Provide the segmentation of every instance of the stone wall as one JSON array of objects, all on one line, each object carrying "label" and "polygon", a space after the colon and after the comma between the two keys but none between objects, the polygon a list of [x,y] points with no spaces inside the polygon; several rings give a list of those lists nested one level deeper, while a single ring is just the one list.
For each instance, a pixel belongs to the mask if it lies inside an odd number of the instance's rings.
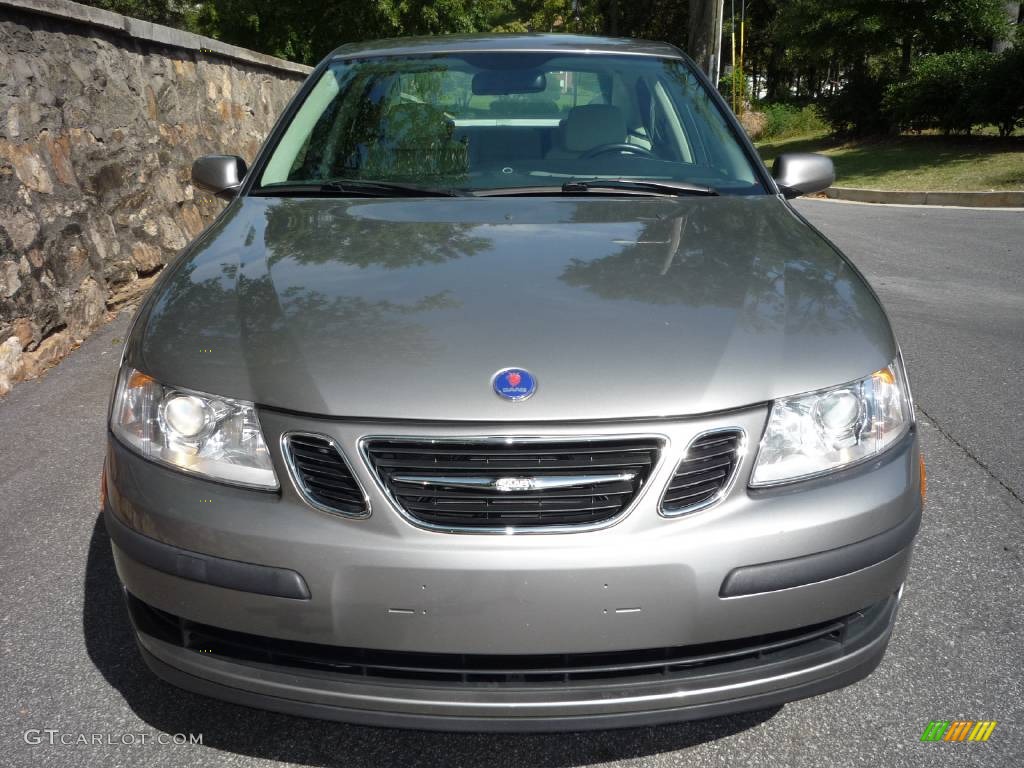
[{"label": "stone wall", "polygon": [[239,154],[250,162],[267,132],[309,69],[192,35],[61,0],[13,3],[0,0],[0,396],[16,381],[34,377],[62,357],[102,322],[110,309],[142,294],[160,269],[211,221],[224,204],[196,193],[189,181],[192,159],[206,153]]}]

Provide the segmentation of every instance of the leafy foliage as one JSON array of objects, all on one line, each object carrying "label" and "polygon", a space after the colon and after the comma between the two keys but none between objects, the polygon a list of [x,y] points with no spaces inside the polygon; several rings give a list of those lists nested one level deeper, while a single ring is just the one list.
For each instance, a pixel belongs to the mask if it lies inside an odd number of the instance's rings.
[{"label": "leafy foliage", "polygon": [[983,103],[979,96],[985,78],[991,66],[992,55],[983,51],[969,49],[923,57],[914,66],[906,79],[889,87],[885,96],[884,105],[900,128],[918,131],[930,128],[939,128],[945,133],[969,133],[974,124],[982,121]]},{"label": "leafy foliage", "polygon": [[196,28],[196,6],[182,0],[85,0],[86,4],[125,15],[164,25],[191,30]]},{"label": "leafy foliage", "polygon": [[[1012,132],[1020,120],[1019,107],[1024,68],[1021,64],[1022,33],[1015,49],[983,64],[976,51],[987,51],[991,41],[1009,36],[1006,2],[997,0],[748,0],[746,4],[744,86],[753,101],[763,97],[768,103],[819,104],[826,122],[838,133],[860,135],[889,132],[898,127],[938,127],[951,132],[967,131],[967,112],[954,113],[952,103],[971,104],[973,119],[998,125],[1003,132]],[[708,0],[288,0],[84,0],[90,4],[148,20],[195,31],[234,44],[312,65],[341,43],[397,36],[484,32],[556,32],[589,33],[662,40],[684,46],[693,10],[706,17]],[[740,20],[729,15],[743,4],[726,2],[723,53],[728,64],[732,31]],[[767,118],[770,130],[790,131],[791,113],[777,110]],[[943,110],[941,91],[961,93]]]},{"label": "leafy foliage", "polygon": [[987,48],[991,39],[1006,35],[1008,23],[1003,0],[790,0],[778,3],[775,15],[768,22],[771,33],[751,55],[755,69],[761,61],[769,79],[767,89],[771,100],[821,101],[828,121],[838,133],[861,135],[887,132],[893,128],[891,115],[881,109],[884,96],[891,85],[906,78],[916,58],[962,49]]},{"label": "leafy foliage", "polygon": [[1014,48],[997,55],[984,51],[968,49],[921,58],[914,66],[907,79],[890,87],[883,103],[900,128],[918,131],[935,127],[946,133],[969,134],[975,124],[992,124],[998,127],[1001,135],[1009,135],[1024,118],[1024,49]]},{"label": "leafy foliage", "polygon": [[980,89],[979,98],[984,106],[983,122],[996,125],[1001,136],[1008,136],[1019,126],[1024,128],[1024,32],[1019,32],[1018,36],[1019,40],[1015,47],[1003,51],[992,63]]},{"label": "leafy foliage", "polygon": [[198,31],[221,40],[293,60],[313,64],[342,43],[376,38],[447,33],[470,33],[491,29],[490,20],[507,11],[510,4],[507,0],[297,0],[285,3],[274,0],[205,0],[198,11]]},{"label": "leafy foliage", "polygon": [[766,104],[762,109],[766,119],[760,138],[765,139],[784,139],[819,132],[824,128],[824,123],[817,108],[812,105],[801,107],[783,103]]},{"label": "leafy foliage", "polygon": [[895,68],[891,62],[883,61],[855,69],[848,77],[843,88],[833,95],[824,97],[821,102],[824,118],[836,135],[856,137],[889,133],[893,127],[891,114],[882,108],[882,103],[887,90],[897,79]]}]

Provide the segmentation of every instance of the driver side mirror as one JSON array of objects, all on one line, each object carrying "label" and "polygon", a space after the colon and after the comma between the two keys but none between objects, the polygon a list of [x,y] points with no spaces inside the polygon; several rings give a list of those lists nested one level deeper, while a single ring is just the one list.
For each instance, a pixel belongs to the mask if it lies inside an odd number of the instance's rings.
[{"label": "driver side mirror", "polygon": [[245,161],[238,156],[218,155],[206,155],[195,160],[192,166],[191,176],[193,185],[200,190],[220,198],[229,200],[234,197],[240,187],[247,169]]},{"label": "driver side mirror", "polygon": [[823,155],[811,153],[789,153],[778,156],[773,165],[772,174],[783,195],[788,199],[825,190],[835,182],[834,166],[831,159]]}]

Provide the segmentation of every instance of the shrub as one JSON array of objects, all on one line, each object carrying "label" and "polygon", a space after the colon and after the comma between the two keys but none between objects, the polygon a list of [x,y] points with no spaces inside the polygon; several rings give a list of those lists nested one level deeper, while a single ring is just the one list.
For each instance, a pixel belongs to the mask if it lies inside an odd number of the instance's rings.
[{"label": "shrub", "polygon": [[984,94],[993,77],[994,55],[985,51],[968,49],[923,57],[915,63],[906,79],[889,87],[884,98],[883,106],[900,129],[919,131],[930,128],[939,128],[945,133],[969,133],[974,124],[992,122],[987,112]]},{"label": "shrub", "polygon": [[719,79],[718,89],[723,98],[731,108],[733,105],[733,94],[734,86],[739,82],[741,86],[741,93],[739,94],[741,107],[740,111],[744,112],[750,101],[750,96],[749,83],[744,79],[741,81],[738,77],[734,77],[732,73],[727,73]]},{"label": "shrub", "polygon": [[1024,126],[1024,34],[1015,47],[1006,50],[993,58],[986,77],[978,95],[978,122],[990,123],[997,127],[1001,136],[1009,136],[1018,125]]},{"label": "shrub", "polygon": [[811,104],[800,108],[792,105],[781,103],[773,103],[762,106],[765,119],[764,127],[761,132],[761,139],[783,139],[818,132],[826,127],[817,108]]},{"label": "shrub", "polygon": [[835,135],[856,137],[890,132],[893,126],[891,114],[881,107],[887,90],[895,79],[890,67],[853,74],[838,94],[822,101],[822,115]]},{"label": "shrub", "polygon": [[751,140],[758,140],[763,136],[766,122],[766,118],[763,112],[751,110],[745,110],[742,114],[738,116],[740,123]]}]

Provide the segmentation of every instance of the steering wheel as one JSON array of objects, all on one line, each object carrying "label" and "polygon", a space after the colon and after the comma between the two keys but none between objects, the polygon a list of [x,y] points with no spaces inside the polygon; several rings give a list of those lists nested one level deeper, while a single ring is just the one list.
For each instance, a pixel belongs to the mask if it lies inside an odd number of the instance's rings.
[{"label": "steering wheel", "polygon": [[620,143],[612,143],[599,145],[588,150],[580,156],[580,159],[591,159],[600,155],[612,152],[622,152],[642,156],[653,159],[657,159],[657,156],[650,150],[641,146],[622,142]]}]

